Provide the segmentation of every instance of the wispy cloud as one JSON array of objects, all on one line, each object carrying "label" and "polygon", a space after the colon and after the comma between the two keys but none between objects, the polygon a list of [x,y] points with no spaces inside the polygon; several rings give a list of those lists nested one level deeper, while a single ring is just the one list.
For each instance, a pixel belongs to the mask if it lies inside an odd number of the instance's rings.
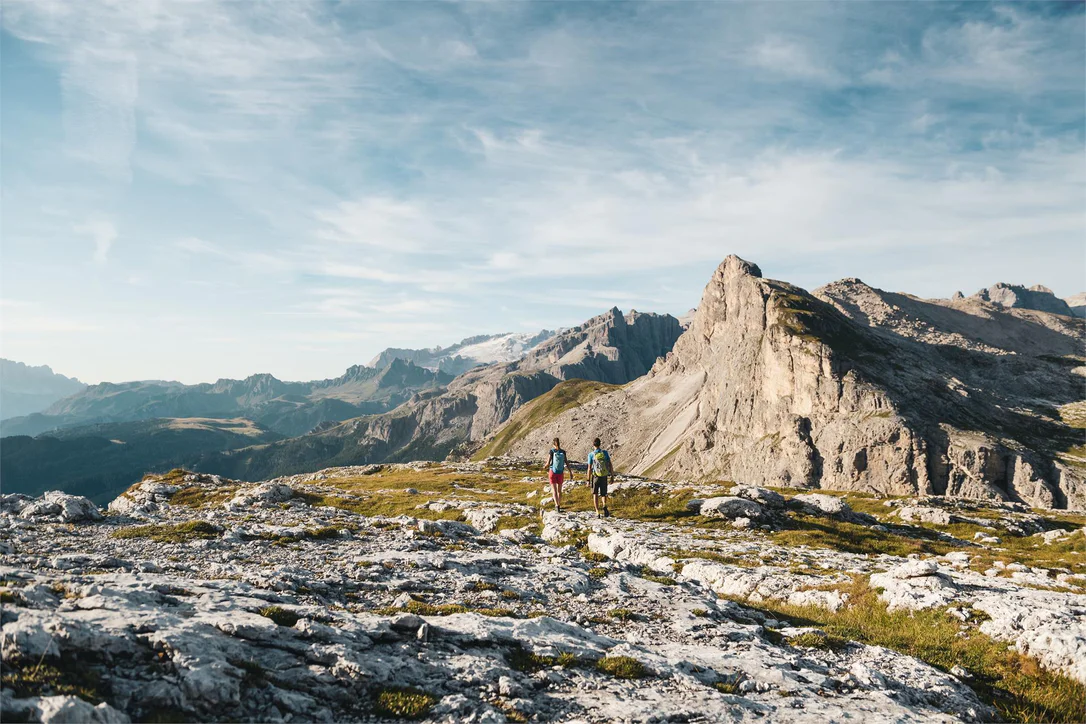
[{"label": "wispy cloud", "polygon": [[97,264],[101,265],[106,263],[110,250],[119,233],[111,220],[101,217],[93,217],[82,223],[74,226],[73,230],[77,233],[90,236],[94,243],[93,261]]},{"label": "wispy cloud", "polygon": [[[166,364],[148,343],[122,361],[145,376],[218,377],[225,358],[243,374],[277,359],[286,377],[325,376],[388,345],[414,346],[453,342],[456,334],[504,330],[534,318],[565,326],[614,304],[682,313],[695,301],[709,269],[727,253],[744,253],[767,271],[810,285],[847,275],[931,296],[1020,274],[1069,294],[1085,286],[1083,239],[1085,23],[1082,4],[688,3],[329,3],[317,0],[253,4],[223,0],[140,2],[9,0],[4,3],[5,125],[3,280],[6,295],[83,310],[101,326],[102,350],[80,350],[91,380],[122,364],[109,352],[134,333],[147,340],[168,332],[221,341],[225,354],[180,351]],[[73,355],[60,330],[33,351]],[[283,355],[284,341],[321,348],[322,355]],[[146,329],[151,317],[181,319],[172,330]],[[30,309],[4,308],[26,328]],[[167,282],[187,293],[149,295]]]}]

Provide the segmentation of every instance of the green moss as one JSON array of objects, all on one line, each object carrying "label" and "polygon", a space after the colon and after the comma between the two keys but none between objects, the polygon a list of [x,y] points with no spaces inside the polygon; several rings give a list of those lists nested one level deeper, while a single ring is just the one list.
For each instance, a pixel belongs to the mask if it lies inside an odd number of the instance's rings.
[{"label": "green moss", "polygon": [[641,577],[647,580],[652,581],[667,586],[671,586],[676,585],[677,581],[671,577],[657,574],[651,569],[645,566],[640,573]]},{"label": "green moss", "polygon": [[779,545],[792,547],[803,545],[814,548],[822,548],[860,554],[886,554],[904,557],[912,553],[921,553],[941,555],[954,550],[959,550],[964,546],[951,544],[919,529],[909,529],[910,536],[897,531],[881,532],[863,525],[826,518],[799,514],[795,514],[789,518],[786,528],[771,534],[770,538]]},{"label": "green moss", "polygon": [[842,650],[846,647],[848,642],[837,636],[826,634],[821,634],[814,632],[806,632],[792,637],[786,637],[785,641],[791,646],[799,648],[811,648],[829,651],[838,651]]},{"label": "green moss", "polygon": [[515,671],[526,673],[530,673],[555,666],[569,667],[579,664],[578,659],[571,653],[562,653],[557,656],[548,656],[532,653],[518,645],[505,654],[507,664]]},{"label": "green moss", "polygon": [[220,537],[222,531],[208,521],[189,521],[181,524],[159,524],[128,527],[119,529],[113,532],[110,536],[120,539],[147,538],[160,542],[178,543],[201,539],[211,539]]},{"label": "green moss", "polygon": [[629,621],[635,619],[636,615],[632,610],[625,608],[616,608],[609,611],[608,615],[616,619],[623,621]]},{"label": "green moss", "polygon": [[588,570],[588,574],[592,577],[597,579],[601,579],[605,577],[608,573],[608,569],[601,567],[594,567]]},{"label": "green moss", "polygon": [[286,627],[293,627],[301,617],[293,611],[277,606],[269,606],[259,610],[260,615],[270,619],[278,625]]},{"label": "green moss", "polygon": [[619,387],[599,382],[575,379],[561,382],[548,392],[532,400],[515,413],[505,425],[473,456],[473,460],[481,460],[487,457],[504,454],[532,431],[545,425],[567,410],[583,405],[596,397],[614,390]]},{"label": "green moss", "polygon": [[385,687],[377,691],[374,697],[373,712],[379,716],[401,719],[420,719],[426,716],[438,701],[437,697],[421,690],[411,687],[397,687]]},{"label": "green moss", "polygon": [[634,658],[626,656],[618,656],[614,657],[605,657],[598,660],[595,665],[596,669],[601,672],[617,678],[628,679],[637,679],[647,676],[648,672],[642,663]]},{"label": "green moss", "polygon": [[709,617],[709,613],[707,609],[696,608],[691,610],[692,614],[697,617]]},{"label": "green moss", "polygon": [[86,662],[66,656],[49,662],[5,657],[2,678],[2,686],[17,698],[63,695],[76,696],[93,704],[98,704],[105,700],[106,693],[98,674]]},{"label": "green moss", "polygon": [[238,490],[238,486],[226,486],[214,488],[203,485],[193,485],[179,490],[170,497],[169,501],[171,505],[181,505],[195,509],[204,509],[221,505],[232,498]]}]

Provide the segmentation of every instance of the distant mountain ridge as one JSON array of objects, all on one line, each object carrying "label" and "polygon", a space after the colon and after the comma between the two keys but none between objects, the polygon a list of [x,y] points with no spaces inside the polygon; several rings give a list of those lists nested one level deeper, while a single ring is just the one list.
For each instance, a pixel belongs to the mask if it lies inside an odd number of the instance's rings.
[{"label": "distant mountain ridge", "polygon": [[369,362],[369,367],[380,369],[385,367],[395,359],[401,359],[431,370],[446,372],[455,376],[481,365],[512,362],[519,359],[543,342],[555,336],[556,331],[543,330],[535,333],[508,333],[472,336],[448,347],[437,347],[426,349],[386,348]]},{"label": "distant mountain ridge", "polygon": [[999,283],[981,290],[970,297],[1006,308],[1032,309],[1052,313],[1073,316],[1074,312],[1068,302],[1055,296],[1051,289],[1039,284],[1028,287],[1012,284]]},{"label": "distant mountain ridge", "polygon": [[51,489],[61,489],[74,494],[86,495],[99,502],[107,501],[149,472],[164,472],[176,467],[199,466],[202,459],[213,452],[277,441],[284,437],[247,419],[235,418],[219,419],[188,417],[106,423],[65,429],[35,438],[23,436],[8,437],[3,440],[3,454],[0,458],[0,477],[5,491],[36,495]]},{"label": "distant mountain ridge", "polygon": [[617,307],[579,326],[550,337],[514,362],[477,367],[455,378],[444,391],[423,392],[397,409],[383,414],[367,416],[328,426],[312,434],[256,448],[227,451],[205,462],[205,470],[253,480],[336,465],[443,458],[458,448],[474,446],[524,404],[556,387],[561,381],[576,378],[621,386],[645,374],[660,357],[668,353],[683,330],[678,320],[672,316],[632,311],[624,315]]},{"label": "distant mountain ridge", "polygon": [[33,366],[7,359],[0,359],[0,419],[7,419],[31,414],[42,411],[58,400],[78,392],[86,387],[80,380],[55,373],[48,365]]},{"label": "distant mountain ridge", "polygon": [[0,433],[5,437],[16,435],[36,435],[52,430],[90,424],[184,417],[228,418],[239,417],[251,419],[284,436],[294,436],[306,433],[323,423],[391,410],[421,391],[441,388],[453,379],[448,373],[429,370],[398,359],[381,369],[355,365],[338,378],[308,382],[284,382],[269,374],[255,374],[243,380],[221,379],[214,383],[189,385],[173,382],[104,383],[87,387],[76,394],[57,401],[42,413],[4,421],[0,426]]}]

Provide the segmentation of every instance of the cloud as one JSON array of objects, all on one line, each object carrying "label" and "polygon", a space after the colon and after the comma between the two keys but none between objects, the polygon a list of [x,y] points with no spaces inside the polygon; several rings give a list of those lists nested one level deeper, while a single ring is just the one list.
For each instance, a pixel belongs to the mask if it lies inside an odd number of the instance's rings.
[{"label": "cloud", "polygon": [[[1049,286],[1078,291],[1083,231],[1084,12],[1081,5],[678,3],[634,4],[332,3],[316,0],[271,3],[9,0],[4,4],[5,56],[34,83],[5,86],[4,293],[22,299],[52,298],[103,320],[103,349],[115,348],[150,315],[185,314],[200,337],[241,341],[217,361],[182,352],[171,369],[207,370],[226,363],[261,370],[270,358],[298,373],[318,364],[340,367],[370,356],[374,345],[420,346],[542,319],[569,325],[614,303],[683,313],[694,302],[709,271],[726,253],[740,253],[800,283],[857,275],[925,295],[981,286],[1028,269]],[[154,298],[125,279],[159,286],[165,278],[200,286],[198,294]],[[306,333],[331,353],[280,355],[284,341]],[[91,276],[75,264],[90,238],[102,272]],[[155,354],[141,350],[123,362],[160,377]],[[102,352],[91,379],[122,363]],[[113,254],[118,229],[139,242]]]},{"label": "cloud", "polygon": [[824,61],[815,57],[809,50],[795,40],[773,35],[766,38],[751,50],[748,62],[753,65],[783,76],[803,80],[837,84],[843,82],[844,78]]},{"label": "cloud", "polygon": [[94,262],[99,265],[105,265],[112,246],[118,235],[116,228],[111,220],[102,217],[92,217],[85,222],[74,226],[73,230],[77,233],[87,235],[93,239],[95,246],[93,257]]}]

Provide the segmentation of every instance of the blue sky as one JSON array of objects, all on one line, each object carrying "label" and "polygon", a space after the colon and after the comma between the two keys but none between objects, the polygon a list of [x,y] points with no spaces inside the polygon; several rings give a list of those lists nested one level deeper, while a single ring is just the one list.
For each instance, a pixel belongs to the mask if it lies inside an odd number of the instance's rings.
[{"label": "blue sky", "polygon": [[470,334],[573,325],[612,306],[679,313],[695,305],[714,267],[730,252],[758,262],[766,275],[810,288],[849,275],[887,289],[940,298],[1000,281],[1048,285],[1063,297],[1086,289],[1086,67],[1083,5],[883,2],[650,3],[564,2],[381,3],[4,0],[2,39],[2,224],[0,240],[2,355],[92,381],[162,378],[194,382],[268,371],[284,379],[327,378],[389,346],[446,345]]}]

